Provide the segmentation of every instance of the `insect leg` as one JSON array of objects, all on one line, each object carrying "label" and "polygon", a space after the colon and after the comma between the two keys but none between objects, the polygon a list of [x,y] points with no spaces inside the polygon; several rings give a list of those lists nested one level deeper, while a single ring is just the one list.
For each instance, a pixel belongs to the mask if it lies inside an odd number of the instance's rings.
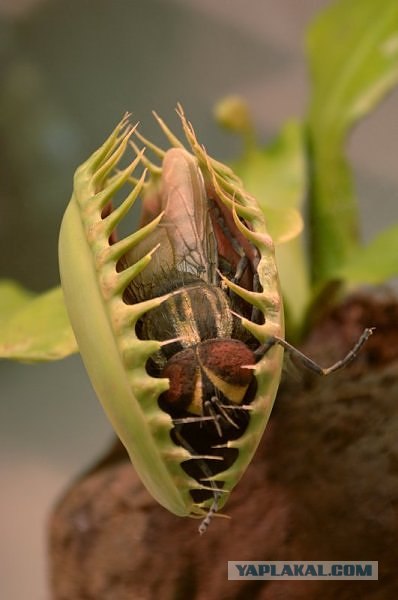
[{"label": "insect leg", "polygon": [[213,516],[217,513],[218,509],[218,501],[220,494],[215,493],[213,502],[206,516],[201,522],[198,529],[200,535],[204,534],[208,528],[211,522]]},{"label": "insect leg", "polygon": [[210,401],[219,411],[221,417],[223,417],[225,421],[229,422],[231,425],[237,429],[239,429],[239,427],[228,414],[226,410],[227,408],[231,408],[230,406],[221,404],[220,400],[215,396],[213,396]]},{"label": "insect leg", "polygon": [[201,423],[205,421],[214,421],[214,416],[200,416],[196,417],[190,417],[174,418],[173,420],[173,424],[176,425],[180,425],[190,423]]},{"label": "insect leg", "polygon": [[235,283],[239,283],[248,264],[248,257],[244,254],[239,260],[238,264],[237,265],[235,274],[232,280],[234,284]]},{"label": "insect leg", "polygon": [[297,357],[303,364],[307,368],[322,376],[326,376],[345,367],[354,360],[357,355],[364,344],[373,333],[375,328],[366,328],[361,335],[357,342],[344,358],[331,365],[330,367],[324,368],[310,358],[305,355],[299,350],[284,340],[275,336],[270,338],[268,341],[255,351],[255,355],[260,357],[264,355],[270,348],[276,344],[280,345]]},{"label": "insect leg", "polygon": [[[213,516],[217,513],[218,509],[218,502],[221,495],[221,492],[213,480],[209,479],[210,486],[213,490],[213,501],[211,505],[205,518],[201,522],[198,529],[200,535],[204,534],[208,528],[211,522]],[[176,428],[176,434],[183,447],[185,447],[194,457],[196,453],[194,450]],[[199,459],[198,464],[206,478],[212,478],[212,473],[205,461]]]},{"label": "insect leg", "polygon": [[222,437],[222,432],[221,427],[219,421],[220,417],[221,416],[216,414],[213,408],[212,403],[209,399],[204,402],[204,409],[208,411],[210,415],[214,422],[217,432],[220,437]]}]

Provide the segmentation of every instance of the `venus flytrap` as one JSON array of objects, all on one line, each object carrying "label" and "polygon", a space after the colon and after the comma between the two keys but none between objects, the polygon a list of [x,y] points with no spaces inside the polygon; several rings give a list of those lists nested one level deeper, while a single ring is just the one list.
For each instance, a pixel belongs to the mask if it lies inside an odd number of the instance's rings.
[{"label": "venus flytrap", "polygon": [[[152,495],[164,506],[177,515],[202,517],[221,508],[251,460],[267,422],[279,382],[283,349],[276,346],[257,362],[252,352],[271,336],[283,336],[283,315],[271,238],[267,235],[264,218],[253,198],[247,195],[230,169],[211,159],[197,141],[192,128],[180,109],[179,113],[192,155],[182,149],[182,145],[161,120],[161,125],[174,149],[164,152],[140,136],[162,162],[159,166],[143,155],[134,142],[136,156],[130,165],[115,175],[118,165],[129,147],[128,140],[133,133],[123,120],[100,149],[76,171],[72,198],[62,222],[59,249],[61,278],[66,304],[82,357],[94,387],[115,430],[127,449],[137,472]],[[180,340],[181,353],[188,352],[196,383],[191,402],[182,407],[181,398],[190,394],[183,386],[188,384],[167,349],[174,345],[173,356],[178,354],[176,336],[168,332],[172,326],[187,337]],[[144,223],[137,231],[115,242],[115,230],[139,195],[143,196]],[[203,332],[196,295],[211,307],[222,306],[223,314],[214,314],[217,338],[211,343],[213,332]],[[149,319],[160,311],[167,312],[171,325],[164,335]],[[112,196],[126,184],[131,188],[119,206],[111,209]],[[173,302],[186,302],[187,315],[177,317],[172,311]],[[242,375],[246,365],[234,362],[236,352],[242,352],[242,363],[252,362],[252,368]],[[140,162],[148,170],[149,176],[134,174]],[[158,339],[147,339],[146,330],[158,332]],[[240,280],[232,281],[239,262]],[[250,320],[255,306],[257,316],[257,323]],[[230,378],[230,368],[236,368],[235,380]],[[211,222],[209,210],[218,211]],[[180,391],[177,400],[173,396],[174,387]],[[205,386],[214,390],[205,397]],[[217,235],[222,237],[223,248],[217,241]],[[235,248],[225,248],[232,240]],[[231,357],[225,352],[231,344]]]}]

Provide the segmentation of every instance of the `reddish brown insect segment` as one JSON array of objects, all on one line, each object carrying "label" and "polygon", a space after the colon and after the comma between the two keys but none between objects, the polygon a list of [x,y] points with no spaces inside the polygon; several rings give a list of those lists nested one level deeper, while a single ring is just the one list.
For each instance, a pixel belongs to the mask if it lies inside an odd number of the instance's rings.
[{"label": "reddish brown insect segment", "polygon": [[254,353],[244,344],[238,340],[226,339],[211,339],[193,347],[184,350],[171,357],[160,375],[170,379],[170,389],[162,395],[162,402],[171,409],[184,410],[197,415],[203,414],[207,399],[222,395],[231,405],[241,405],[253,377],[253,371],[247,365],[254,365],[255,361]]}]

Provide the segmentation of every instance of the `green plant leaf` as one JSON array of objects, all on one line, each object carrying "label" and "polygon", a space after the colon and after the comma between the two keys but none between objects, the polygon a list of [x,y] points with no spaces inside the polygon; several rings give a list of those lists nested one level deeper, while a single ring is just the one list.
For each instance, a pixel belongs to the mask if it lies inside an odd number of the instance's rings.
[{"label": "green plant leaf", "polygon": [[15,282],[7,280],[0,282],[0,358],[4,358],[30,362],[58,360],[78,351],[75,339],[65,309],[62,291],[60,287],[52,289],[40,295],[35,295],[24,289]]},{"label": "green plant leaf", "polygon": [[0,326],[2,331],[5,324],[11,317],[15,313],[19,310],[35,296],[34,293],[24,289],[18,283],[11,280],[2,280],[0,283]]},{"label": "green plant leaf", "polygon": [[310,28],[308,38],[308,53],[313,86],[311,102],[308,117],[308,139],[312,165],[310,193],[310,235],[314,283],[327,280],[334,272],[345,264],[358,245],[358,215],[350,170],[344,156],[344,146],[349,128],[375,106],[398,81],[398,1],[391,0],[339,0],[323,11]]},{"label": "green plant leaf", "polygon": [[395,225],[390,228],[377,235],[366,247],[358,249],[350,258],[348,262],[336,273],[336,276],[341,278],[350,283],[356,284],[360,283],[373,284],[379,284],[387,280],[392,277],[398,276],[398,225]]}]

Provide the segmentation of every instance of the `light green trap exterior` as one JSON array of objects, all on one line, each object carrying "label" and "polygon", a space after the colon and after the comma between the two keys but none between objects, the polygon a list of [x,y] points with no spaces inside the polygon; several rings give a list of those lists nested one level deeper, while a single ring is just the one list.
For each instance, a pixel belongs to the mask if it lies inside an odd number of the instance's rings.
[{"label": "light green trap exterior", "polygon": [[[62,287],[69,316],[86,369],[101,403],[117,434],[127,449],[134,467],[147,489],[158,502],[174,514],[181,516],[204,517],[211,503],[211,498],[199,505],[193,501],[189,490],[204,487],[181,469],[181,463],[192,458],[187,450],[174,444],[170,436],[173,425],[171,417],[158,407],[158,397],[169,385],[168,379],[159,379],[149,376],[144,368],[147,358],[160,349],[160,342],[153,340],[146,341],[138,339],[135,330],[136,323],[145,312],[159,306],[168,295],[132,305],[123,302],[123,293],[126,287],[151,260],[152,251],[137,263],[120,272],[115,269],[119,259],[159,226],[162,215],[127,237],[110,244],[109,238],[136,200],[149,192],[159,178],[164,152],[145,140],[145,145],[160,159],[158,165],[151,162],[137,149],[133,163],[119,172],[121,160],[131,148],[130,139],[134,132],[125,117],[102,146],[75,173],[73,194],[64,216],[60,232],[59,255]],[[232,210],[236,226],[258,248],[261,259],[257,269],[263,292],[257,293],[248,291],[223,278],[223,283],[263,312],[265,324],[258,325],[242,318],[242,322],[261,343],[271,336],[283,337],[283,312],[272,240],[267,233],[264,217],[254,199],[244,192],[239,179],[225,166],[211,159],[197,141],[193,129],[179,110],[188,148],[195,157],[205,180],[211,181],[220,199]],[[239,480],[252,459],[268,420],[279,383],[284,349],[275,344],[255,367],[258,390],[251,406],[249,426],[240,439],[228,442],[228,446],[239,449],[238,459],[227,470],[214,476],[214,480],[224,482],[220,507],[227,501],[230,492]],[[106,216],[104,211],[118,190],[130,188],[124,201]],[[171,147],[182,147],[181,143],[168,129],[162,121],[158,119]],[[238,214],[252,225],[252,232],[238,218]],[[142,165],[147,168],[137,179],[134,174]]]}]

